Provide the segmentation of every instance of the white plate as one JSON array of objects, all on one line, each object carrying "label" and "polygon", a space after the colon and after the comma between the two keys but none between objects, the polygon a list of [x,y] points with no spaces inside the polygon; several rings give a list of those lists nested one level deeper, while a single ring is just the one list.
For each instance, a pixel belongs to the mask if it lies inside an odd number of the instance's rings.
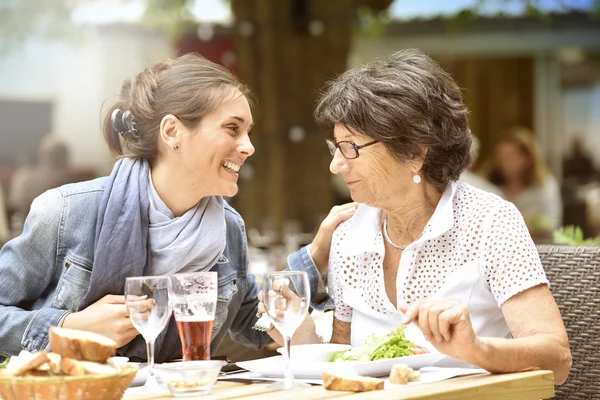
[{"label": "white plate", "polygon": [[[353,348],[349,345],[339,344],[303,344],[301,345],[294,345],[290,347],[290,351],[292,360],[306,362],[315,362],[330,361],[336,353]],[[283,355],[285,350],[282,346],[276,350],[277,352]]]},{"label": "white plate", "polygon": [[[397,358],[366,362],[303,362],[305,361],[294,362],[292,357],[292,363],[291,368],[293,373],[296,378],[305,379],[321,379],[323,371],[334,371],[340,373],[354,373],[365,376],[384,376],[389,375],[391,369],[394,364],[405,364],[414,369],[418,369],[429,366],[445,357],[443,354],[435,353],[424,354]],[[284,359],[282,355],[250,361],[237,362],[236,364],[240,367],[259,374],[270,377],[281,377],[284,369]]]}]

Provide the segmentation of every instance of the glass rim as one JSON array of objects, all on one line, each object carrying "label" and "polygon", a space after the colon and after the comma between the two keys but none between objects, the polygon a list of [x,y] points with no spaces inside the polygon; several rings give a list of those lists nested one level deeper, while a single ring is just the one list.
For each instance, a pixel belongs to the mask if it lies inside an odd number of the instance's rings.
[{"label": "glass rim", "polygon": [[216,271],[199,271],[197,272],[192,272],[176,273],[169,276],[169,278],[174,277],[185,277],[197,275],[208,274],[215,275],[219,273]]},{"label": "glass rim", "polygon": [[303,271],[276,271],[272,272],[265,272],[264,274],[265,276],[270,275],[308,275],[307,272]]},{"label": "glass rim", "polygon": [[165,276],[162,275],[158,276],[142,276],[130,277],[126,277],[126,281],[128,280],[133,281],[138,280],[157,279],[165,279],[169,280],[170,278],[169,276]]}]

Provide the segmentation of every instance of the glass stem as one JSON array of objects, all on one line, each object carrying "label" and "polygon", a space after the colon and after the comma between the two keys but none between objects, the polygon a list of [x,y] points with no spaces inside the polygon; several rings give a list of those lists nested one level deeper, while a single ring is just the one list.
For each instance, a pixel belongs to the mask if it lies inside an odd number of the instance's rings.
[{"label": "glass stem", "polygon": [[146,386],[157,386],[158,384],[155,377],[154,372],[154,340],[146,341],[147,353],[148,374],[146,384]]},{"label": "glass stem", "polygon": [[284,336],[284,345],[285,349],[284,353],[285,363],[285,368],[283,378],[284,389],[292,389],[294,384],[294,378],[291,369],[291,364],[290,359],[291,355],[290,346],[291,338],[287,336]]}]

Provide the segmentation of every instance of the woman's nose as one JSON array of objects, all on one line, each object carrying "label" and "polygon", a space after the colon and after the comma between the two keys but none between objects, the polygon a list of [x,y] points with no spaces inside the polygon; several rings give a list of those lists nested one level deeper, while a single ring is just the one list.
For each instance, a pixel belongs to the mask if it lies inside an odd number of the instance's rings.
[{"label": "woman's nose", "polygon": [[330,164],[330,169],[331,173],[336,174],[340,174],[346,171],[347,169],[347,164],[346,160],[338,149],[336,151]]},{"label": "woman's nose", "polygon": [[248,157],[254,154],[255,150],[255,149],[248,135],[246,135],[241,144],[239,148],[240,151],[248,156]]}]

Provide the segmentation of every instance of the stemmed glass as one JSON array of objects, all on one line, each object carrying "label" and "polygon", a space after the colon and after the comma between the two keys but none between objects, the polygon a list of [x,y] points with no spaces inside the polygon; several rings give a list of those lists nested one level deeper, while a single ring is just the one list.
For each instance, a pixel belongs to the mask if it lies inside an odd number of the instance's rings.
[{"label": "stemmed glass", "polygon": [[263,291],[265,311],[274,327],[281,333],[284,339],[284,352],[285,368],[283,376],[283,380],[269,386],[276,389],[288,389],[309,387],[309,385],[295,381],[291,370],[290,357],[290,342],[294,333],[304,320],[307,314],[310,301],[310,291],[308,277],[306,272],[286,271],[266,273],[263,280]]},{"label": "stemmed glass", "polygon": [[159,334],[163,331],[170,319],[172,311],[172,304],[169,297],[171,290],[171,282],[169,277],[161,276],[147,276],[143,277],[132,277],[126,278],[125,289],[125,302],[132,324],[144,338],[146,342],[148,365],[148,377],[144,386],[147,389],[155,389],[158,385],[154,373],[154,343]]}]

